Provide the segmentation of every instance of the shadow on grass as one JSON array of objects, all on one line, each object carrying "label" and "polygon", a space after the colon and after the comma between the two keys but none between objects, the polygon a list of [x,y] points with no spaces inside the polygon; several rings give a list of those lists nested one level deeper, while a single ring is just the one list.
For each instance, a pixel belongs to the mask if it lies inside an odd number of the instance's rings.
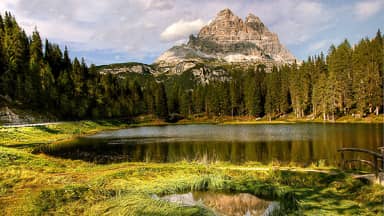
[{"label": "shadow on grass", "polygon": [[9,148],[22,149],[32,149],[31,153],[41,153],[38,151],[36,151],[36,149],[40,149],[41,146],[45,145],[45,143],[26,143],[22,144],[14,144],[0,145],[0,146]]},{"label": "shadow on grass", "polygon": [[126,120],[94,120],[92,121],[98,124],[98,125],[105,126],[119,126],[123,124],[130,123],[130,121]]},{"label": "shadow on grass", "polygon": [[356,197],[364,187],[371,183],[362,179],[356,179],[352,180],[344,173],[340,173],[336,175],[320,176],[317,184],[312,187],[308,188],[308,186],[299,189],[295,189],[295,194],[299,200],[305,200],[305,202],[300,204],[300,209],[305,211],[318,212],[319,208],[326,212],[336,212],[341,215],[360,215],[364,207],[371,210],[373,214],[379,213],[379,209],[372,209],[378,205],[375,205],[370,202],[358,204],[356,201]]},{"label": "shadow on grass", "polygon": [[305,203],[301,203],[300,208],[301,210],[317,212],[320,208],[325,211],[336,212],[341,215],[347,214],[351,214],[358,215],[359,213],[360,206],[355,203],[351,194],[346,194],[342,192],[338,192],[329,190],[325,190],[322,188],[316,188],[312,190],[308,190],[303,193],[296,192],[296,194],[300,200],[305,200]]},{"label": "shadow on grass", "polygon": [[58,134],[62,131],[55,129],[53,129],[46,126],[35,126],[36,129],[52,134]]}]

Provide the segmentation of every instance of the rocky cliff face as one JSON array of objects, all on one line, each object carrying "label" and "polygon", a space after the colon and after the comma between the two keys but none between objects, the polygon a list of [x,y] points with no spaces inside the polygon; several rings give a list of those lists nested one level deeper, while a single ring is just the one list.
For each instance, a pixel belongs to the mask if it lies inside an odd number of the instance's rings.
[{"label": "rocky cliff face", "polygon": [[156,72],[153,68],[148,65],[140,63],[136,63],[132,62],[132,63],[110,64],[112,65],[99,66],[99,73],[103,75],[104,74],[108,74],[108,73],[116,75],[127,73],[147,74],[155,74]]},{"label": "rocky cliff face", "polygon": [[162,75],[179,75],[189,71],[197,82],[205,84],[211,81],[224,81],[228,79],[229,72],[222,68],[231,67],[229,68],[237,67],[241,68],[239,71],[248,69],[260,64],[266,65],[265,70],[269,73],[273,65],[289,64],[295,62],[296,58],[280,43],[277,35],[269,30],[256,15],[250,14],[243,20],[234,14],[228,9],[224,9],[218,13],[215,19],[210,23],[202,28],[196,36],[191,35],[187,44],[175,46],[165,52],[157,59],[153,65],[148,65],[137,63],[128,63],[108,65],[99,67],[100,74],[111,74],[123,76],[126,73],[151,74],[156,77],[162,77]]},{"label": "rocky cliff face", "polygon": [[293,63],[296,59],[279,41],[278,36],[274,33],[269,31],[257,16],[250,14],[243,20],[234,14],[228,9],[224,9],[218,13],[215,19],[209,24],[201,29],[197,36],[191,36],[187,45],[176,46],[162,54],[155,62],[160,65],[174,65],[184,61],[188,61],[215,60],[229,62],[246,62],[263,63],[268,65],[273,64],[279,65],[289,63]]}]

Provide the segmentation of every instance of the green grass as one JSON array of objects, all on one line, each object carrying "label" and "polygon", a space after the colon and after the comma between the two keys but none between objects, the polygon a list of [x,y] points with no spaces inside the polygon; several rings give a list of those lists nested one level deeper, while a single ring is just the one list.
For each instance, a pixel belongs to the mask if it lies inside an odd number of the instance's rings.
[{"label": "green grass", "polygon": [[109,130],[122,128],[128,126],[127,124],[121,121],[81,121],[77,122],[68,122],[43,126],[13,128],[0,127],[0,146],[19,147],[34,147],[39,144],[49,143],[57,141],[70,139],[79,136],[89,134],[96,133],[103,130]]},{"label": "green grass", "polygon": [[[177,193],[182,193],[193,190],[206,190],[226,192],[247,192],[266,199],[282,201],[282,205],[289,214],[314,215],[379,215],[384,213],[383,208],[384,187],[377,185],[372,185],[333,168],[314,165],[308,168],[298,167],[279,167],[278,164],[262,165],[256,162],[237,165],[226,163],[212,163],[208,164],[183,162],[162,164],[158,163],[120,163],[104,165],[98,165],[82,161],[62,159],[47,156],[42,154],[37,155],[29,153],[35,143],[45,143],[103,130],[124,127],[128,126],[121,123],[93,122],[77,122],[58,125],[50,125],[43,129],[37,127],[29,128],[13,128],[1,129],[0,135],[6,139],[1,139],[0,152],[0,208],[5,215],[49,215],[53,214],[74,215],[213,215],[209,211],[198,206],[186,207],[151,198],[152,194],[163,195]],[[9,134],[4,132],[13,131]]]}]

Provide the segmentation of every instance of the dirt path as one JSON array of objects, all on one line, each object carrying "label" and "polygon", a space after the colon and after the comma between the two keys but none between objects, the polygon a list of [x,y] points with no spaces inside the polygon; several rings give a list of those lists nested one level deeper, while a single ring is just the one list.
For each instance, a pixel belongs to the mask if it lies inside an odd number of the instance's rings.
[{"label": "dirt path", "polygon": [[26,127],[42,126],[51,125],[60,124],[64,122],[47,122],[45,123],[39,123],[27,124],[23,124],[7,125],[0,126],[6,128],[11,128]]}]

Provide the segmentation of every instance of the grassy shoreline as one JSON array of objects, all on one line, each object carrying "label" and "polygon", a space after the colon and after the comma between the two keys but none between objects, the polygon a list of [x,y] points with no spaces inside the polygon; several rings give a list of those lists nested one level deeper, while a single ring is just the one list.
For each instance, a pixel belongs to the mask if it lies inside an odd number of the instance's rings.
[{"label": "grassy shoreline", "polygon": [[288,199],[288,212],[306,215],[320,214],[331,215],[373,215],[382,213],[381,198],[384,194],[383,186],[371,185],[335,170],[331,172],[325,169],[321,172],[313,171],[313,169],[301,168],[278,167],[248,164],[242,165],[234,165],[223,163],[206,164],[183,162],[166,164],[150,163],[124,163],[104,165],[97,165],[80,161],[75,161],[53,158],[42,155],[34,155],[12,148],[0,147],[2,155],[0,162],[2,165],[0,177],[0,207],[5,211],[5,215],[14,215],[23,214],[32,215],[49,214],[94,215],[106,214],[119,215],[211,215],[199,207],[187,207],[183,208],[175,204],[152,199],[153,194],[161,195],[186,192],[193,190],[207,190],[225,192],[245,192],[253,194],[265,199],[283,201]]},{"label": "grassy shoreline", "polygon": [[0,127],[0,145],[18,147],[25,145],[34,147],[35,145],[67,140],[75,138],[79,136],[89,135],[107,130],[113,130],[133,127],[148,126],[180,125],[191,124],[212,124],[235,125],[258,124],[283,124],[306,123],[323,123],[327,124],[344,123],[362,123],[366,124],[375,123],[384,123],[384,115],[379,115],[362,119],[340,118],[333,122],[325,122],[319,119],[311,120],[296,119],[288,117],[270,121],[263,119],[257,119],[246,117],[240,117],[234,118],[230,117],[214,118],[206,118],[184,119],[175,123],[171,123],[150,117],[148,118],[141,118],[139,117],[130,122],[122,120],[106,120],[96,121],[88,120],[68,122],[64,122],[56,124],[41,126],[10,128]]},{"label": "grassy shoreline", "polygon": [[[281,167],[275,164],[265,165],[258,163],[249,163],[238,165],[221,162],[207,164],[199,162],[181,162],[165,164],[159,163],[135,163],[131,162],[101,165],[81,161],[56,158],[41,154],[30,154],[32,149],[43,143],[50,143],[108,130],[132,127],[168,124],[161,121],[146,121],[130,124],[120,121],[82,121],[80,122],[68,122],[56,125],[19,128],[0,128],[0,207],[6,215],[47,215],[51,214],[88,215],[116,214],[121,215],[210,215],[210,212],[200,207],[184,207],[151,198],[153,194],[162,195],[197,190],[207,190],[229,192],[247,192],[269,200],[287,201],[285,211],[295,214],[311,215],[315,214],[328,215],[375,215],[383,213],[382,200],[384,196],[384,187],[370,184],[363,180],[355,179],[339,170],[328,167]],[[200,123],[219,123],[217,122],[188,122],[184,121],[177,124]]]}]

